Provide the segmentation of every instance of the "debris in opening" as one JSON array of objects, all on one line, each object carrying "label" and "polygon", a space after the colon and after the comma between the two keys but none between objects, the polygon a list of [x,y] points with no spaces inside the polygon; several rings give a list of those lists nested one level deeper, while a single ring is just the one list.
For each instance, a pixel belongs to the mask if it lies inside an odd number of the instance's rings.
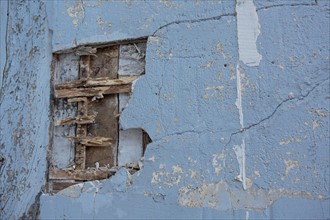
[{"label": "debris in opening", "polygon": [[[51,157],[49,175],[49,192],[56,192],[72,185],[86,181],[105,179],[115,174],[119,167],[126,167],[131,175],[142,167],[141,159],[144,154],[147,144],[152,141],[145,131],[139,128],[123,130],[119,123],[120,114],[127,106],[131,95],[133,82],[141,75],[145,73],[145,62],[146,42],[145,42],[126,43],[102,47],[79,47],[77,51],[64,54],[57,54],[54,69],[54,114],[54,125],[51,150]],[[85,49],[83,53],[81,48]]]}]

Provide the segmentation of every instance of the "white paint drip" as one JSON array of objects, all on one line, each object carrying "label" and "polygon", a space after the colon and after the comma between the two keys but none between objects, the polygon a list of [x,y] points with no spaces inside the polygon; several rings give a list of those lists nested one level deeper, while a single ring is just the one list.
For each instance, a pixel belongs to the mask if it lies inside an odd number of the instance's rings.
[{"label": "white paint drip", "polygon": [[258,36],[260,33],[260,25],[258,21],[258,17],[255,6],[252,0],[236,0],[237,23],[238,39],[239,55],[239,59],[245,64],[249,66],[258,66],[262,57],[258,52],[256,43]]},{"label": "white paint drip", "polygon": [[237,63],[236,70],[237,86],[237,98],[235,103],[239,111],[239,117],[241,128],[244,128],[244,121],[242,105],[242,97],[241,90],[242,92],[241,85],[241,80],[239,68],[239,66]]},{"label": "white paint drip", "polygon": [[[245,163],[245,138],[243,134],[241,146],[235,145],[234,148],[235,153],[237,158],[238,164],[239,162],[240,174],[235,178],[240,181],[241,181],[243,185],[243,189],[246,190],[246,182]],[[236,68],[237,86],[237,98],[236,103],[235,103],[237,107],[239,112],[239,116],[241,128],[244,128],[244,120],[242,103],[241,84],[240,76],[239,65],[238,64]]]},{"label": "white paint drip", "polygon": [[239,145],[235,145],[233,149],[234,149],[235,154],[239,165],[240,172],[238,176],[236,176],[236,180],[242,182],[243,188],[245,190],[247,189],[246,184],[246,180],[245,163],[245,137],[243,137],[242,140],[242,142],[240,146]]},{"label": "white paint drip", "polygon": [[246,218],[244,219],[249,220],[249,211],[246,211]]},{"label": "white paint drip", "polygon": [[[262,57],[258,52],[256,43],[258,36],[260,33],[260,26],[258,20],[258,16],[254,5],[253,0],[237,0],[236,6],[237,18],[238,48],[239,46],[239,59],[245,64],[249,66],[258,66]],[[245,159],[245,138],[243,134],[241,145],[235,145],[234,150],[236,155],[240,170],[240,172],[236,179],[242,182],[244,191],[247,189],[246,184]],[[239,69],[239,65],[238,63],[236,68],[237,86],[237,96],[236,105],[238,109],[239,113],[239,117],[241,129],[245,128],[244,127],[244,119],[242,103],[242,97],[241,78]],[[248,212],[247,215],[248,218]]]}]

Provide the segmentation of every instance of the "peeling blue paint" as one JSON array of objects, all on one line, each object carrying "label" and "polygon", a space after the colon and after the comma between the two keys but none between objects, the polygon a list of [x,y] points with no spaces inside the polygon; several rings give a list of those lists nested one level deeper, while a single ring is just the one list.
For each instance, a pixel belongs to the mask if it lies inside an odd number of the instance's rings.
[{"label": "peeling blue paint", "polygon": [[[120,123],[124,129],[143,128],[153,140],[145,152],[143,169],[132,176],[122,169],[109,180],[88,182],[70,187],[53,196],[44,192],[40,199],[40,219],[88,219],[97,218],[116,219],[141,218],[210,219],[281,219],[285,218],[330,219],[329,114],[329,2],[312,0],[294,1],[254,1],[260,27],[260,34],[255,45],[262,58],[258,66],[250,67],[239,61],[235,1],[99,1],[50,1],[10,2],[7,36],[9,54],[4,64],[5,44],[2,26],[6,18],[1,0],[1,68],[6,67],[2,74],[0,156],[5,157],[5,163],[0,169],[1,219],[14,219],[31,214],[31,207],[46,181],[50,93],[50,76],[51,54],[83,44],[99,44],[144,37],[148,37],[146,60],[146,74],[136,82],[129,105],[120,116]],[[239,180],[240,167],[234,149],[241,144],[243,136],[245,141],[245,153],[246,191]],[[236,105],[237,88],[240,88],[244,118],[244,127],[240,122],[240,115]],[[241,84],[237,85],[237,73]]]}]

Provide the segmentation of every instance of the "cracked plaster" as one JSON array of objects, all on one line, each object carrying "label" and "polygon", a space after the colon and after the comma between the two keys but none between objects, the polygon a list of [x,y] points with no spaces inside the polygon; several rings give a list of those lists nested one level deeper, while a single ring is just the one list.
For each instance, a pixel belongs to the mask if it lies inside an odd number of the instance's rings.
[{"label": "cracked plaster", "polygon": [[[85,183],[68,188],[56,195],[42,194],[40,200],[40,218],[124,218],[222,218],[239,219],[248,217],[252,219],[309,218],[329,218],[329,148],[329,96],[328,78],[329,66],[329,42],[322,28],[327,25],[327,12],[323,9],[330,6],[324,2],[303,0],[298,4],[288,1],[255,1],[260,25],[260,34],[257,41],[257,48],[262,57],[259,67],[249,67],[240,63],[242,102],[245,127],[240,126],[239,116],[235,103],[237,95],[236,66],[238,62],[237,30],[234,1],[181,2],[157,1],[138,2],[80,1],[48,1],[45,8],[39,9],[50,23],[44,23],[51,31],[42,32],[44,25],[38,26],[35,31],[42,34],[33,38],[32,44],[47,44],[48,34],[52,34],[52,52],[59,51],[80,45],[148,37],[146,60],[146,74],[136,82],[131,100],[120,119],[123,128],[144,128],[153,140],[145,153],[143,169],[132,176],[122,168],[112,179]],[[1,119],[1,144],[5,158],[19,161],[12,170],[7,161],[0,177],[8,182],[1,186],[1,193],[7,191],[7,197],[14,195],[7,204],[1,203],[3,218],[19,217],[26,213],[45,182],[47,133],[46,114],[49,105],[48,70],[51,49],[47,47],[36,52],[41,55],[32,58],[31,67],[13,62],[12,66],[7,67],[8,77],[4,77],[1,98],[1,113],[6,112]],[[233,146],[240,143],[244,134],[247,148],[246,159],[247,191],[243,190],[241,184],[234,179],[240,171]],[[20,105],[11,101],[30,90],[29,87],[13,94],[12,89],[23,84],[28,78],[19,73],[19,69],[28,72],[33,68],[39,72],[28,79],[37,86],[30,95],[37,98],[25,100],[20,98]],[[23,146],[25,141],[32,144],[25,163],[40,163],[26,173],[22,168],[24,164],[10,146]],[[10,13],[31,13],[43,4],[33,1],[30,5],[22,4],[12,7]],[[14,61],[17,56],[28,58],[29,54],[9,40],[12,50],[20,53],[9,53],[9,59]],[[69,15],[67,10],[77,4],[81,4],[83,17]],[[28,108],[31,113],[41,115],[41,119],[20,111],[35,103],[41,103],[45,109]],[[6,32],[10,37],[17,36],[19,41],[31,39],[15,32]],[[25,185],[14,184],[22,179],[32,187],[27,193]],[[27,123],[39,127],[31,129],[33,134],[26,133]],[[20,16],[11,16],[10,22],[20,22]],[[21,205],[19,210],[12,209],[18,201]],[[9,176],[17,173],[16,180]],[[40,67],[40,56],[44,62]],[[23,30],[29,26],[24,23]]]}]

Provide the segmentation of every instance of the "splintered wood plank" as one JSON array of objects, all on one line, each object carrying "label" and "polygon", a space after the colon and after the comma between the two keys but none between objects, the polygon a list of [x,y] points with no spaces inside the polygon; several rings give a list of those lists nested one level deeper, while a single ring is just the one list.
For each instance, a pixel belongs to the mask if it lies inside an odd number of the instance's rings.
[{"label": "splintered wood plank", "polygon": [[112,142],[111,144],[112,138],[96,137],[79,138],[75,137],[66,137],[71,141],[77,142],[86,146],[97,147],[108,147],[112,146]]},{"label": "splintered wood plank", "polygon": [[98,78],[94,80],[87,80],[86,84],[84,85],[85,87],[98,86],[112,86],[129,85],[127,84],[131,85],[133,81],[137,79],[139,77],[137,76],[128,76],[126,77],[122,77],[119,79],[100,78]]},{"label": "splintered wood plank", "polygon": [[87,98],[85,97],[79,97],[77,98],[73,98],[67,99],[67,102],[71,103],[74,102],[85,102],[86,103],[87,102]]},{"label": "splintered wood plank", "polygon": [[[95,167],[95,163],[98,162],[100,166],[105,166],[109,164],[110,167],[116,165],[117,149],[118,121],[116,116],[118,113],[118,104],[117,95],[108,95],[103,98],[89,103],[89,114],[93,114],[97,111],[97,115],[95,119],[95,123],[88,125],[88,133],[95,137],[98,136],[112,139],[112,147],[96,148],[87,147],[86,151],[86,167]],[[112,46],[114,47],[102,48],[98,48],[97,57],[91,57],[91,66],[90,64],[91,71],[90,78],[94,78],[106,77],[110,79],[116,79],[118,70],[118,52],[119,54],[118,46]],[[128,84],[124,86],[127,86],[125,91],[130,91],[132,85]],[[115,91],[120,92],[120,87],[117,87]]]},{"label": "splintered wood plank", "polygon": [[52,180],[68,180],[85,181],[96,180],[105,179],[111,176],[115,173],[114,171],[110,170],[104,171],[106,170],[68,170],[54,169],[50,169],[49,172],[49,179]]},{"label": "splintered wood plank", "polygon": [[55,123],[55,126],[59,126],[63,125],[76,123],[77,124],[87,124],[94,123],[95,121],[95,115],[90,115],[92,116],[81,116],[70,118],[66,118],[61,120],[57,120]]},{"label": "splintered wood plank", "polygon": [[120,93],[127,93],[131,92],[131,83],[127,84],[119,85],[108,86],[104,86],[85,88],[64,89],[62,90],[55,90],[55,97],[58,98],[64,98],[83,97],[91,97],[96,96],[103,97],[103,95],[115,94]]},{"label": "splintered wood plank", "polygon": [[111,79],[107,77],[95,78],[96,79],[88,78],[82,78],[82,79],[64,83],[55,85],[55,90],[69,89],[81,87],[85,87],[104,86],[110,86],[125,85],[130,84],[139,77],[137,76],[129,76],[127,77],[122,77],[119,79]]}]

